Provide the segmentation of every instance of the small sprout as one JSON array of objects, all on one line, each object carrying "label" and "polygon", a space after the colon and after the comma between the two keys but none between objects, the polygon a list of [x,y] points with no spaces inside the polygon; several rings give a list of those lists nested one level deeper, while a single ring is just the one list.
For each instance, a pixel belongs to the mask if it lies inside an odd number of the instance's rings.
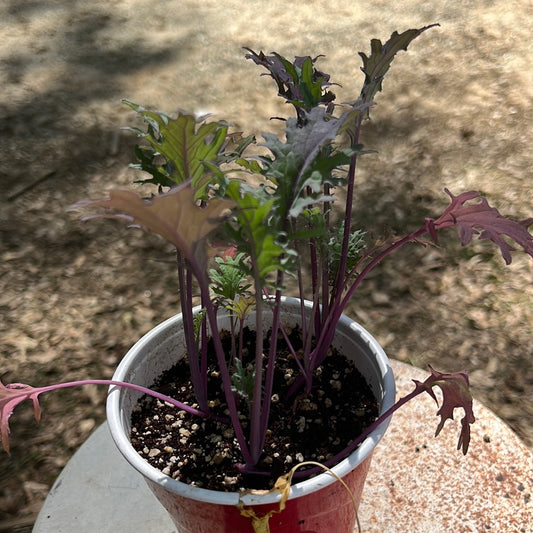
[{"label": "small sprout", "polygon": [[255,376],[255,372],[254,368],[244,367],[241,361],[238,358],[235,363],[235,370],[231,378],[233,385],[232,390],[240,395],[249,401],[253,396]]}]

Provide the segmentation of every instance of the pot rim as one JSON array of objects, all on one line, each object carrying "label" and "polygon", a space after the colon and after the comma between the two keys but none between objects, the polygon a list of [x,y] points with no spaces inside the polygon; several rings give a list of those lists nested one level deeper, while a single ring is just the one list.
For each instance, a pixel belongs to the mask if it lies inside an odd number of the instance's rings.
[{"label": "pot rim", "polygon": [[[125,389],[112,385],[109,389],[106,408],[108,424],[113,439],[119,450],[128,462],[148,480],[186,498],[212,503],[235,506],[241,502],[245,505],[264,505],[278,502],[282,495],[278,492],[258,494],[216,491],[193,486],[173,479],[151,465],[137,453],[130,441],[129,436],[124,429],[120,398]],[[382,383],[381,415],[394,404],[396,391],[393,373],[388,359],[383,349],[370,333],[359,324],[343,314],[340,319],[338,327],[349,330],[359,336],[374,354]],[[342,478],[369,457],[387,429],[391,417],[389,417],[365,439],[357,449],[330,470]],[[181,320],[179,313],[156,326],[137,341],[122,359],[113,376],[113,380],[123,381],[132,362],[147,344]],[[297,498],[321,489],[336,481],[335,477],[326,472],[312,478],[295,484],[291,487],[289,499]],[[286,306],[300,306],[299,299],[283,297]],[[305,301],[305,306],[312,306],[312,302]]]}]

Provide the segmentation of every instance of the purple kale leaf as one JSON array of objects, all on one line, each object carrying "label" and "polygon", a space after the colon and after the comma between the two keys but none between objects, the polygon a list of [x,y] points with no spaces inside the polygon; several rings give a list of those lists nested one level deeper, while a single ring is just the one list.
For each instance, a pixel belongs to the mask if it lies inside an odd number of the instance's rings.
[{"label": "purple kale leaf", "polygon": [[[499,248],[507,265],[513,261],[510,253],[516,249],[508,241],[506,237],[521,246],[526,253],[533,257],[533,237],[527,229],[533,224],[533,218],[517,221],[502,216],[496,208],[490,206],[487,200],[474,191],[466,192],[455,196],[446,188],[445,192],[451,197],[451,203],[437,220],[426,219],[426,228],[436,242],[436,230],[454,225],[458,227],[460,240],[463,245],[467,245],[475,234],[480,239],[492,240]],[[479,198],[479,202],[475,203],[466,202]]]},{"label": "purple kale leaf", "polygon": [[411,29],[399,34],[395,31],[384,45],[379,39],[371,39],[371,54],[368,56],[361,52],[359,54],[363,61],[362,71],[365,75],[365,80],[360,96],[360,100],[365,103],[369,103],[373,102],[376,93],[382,90],[382,84],[384,76],[388,71],[395,56],[400,50],[407,50],[408,45],[421,34],[428,29],[439,25],[433,24],[419,29]]},{"label": "purple kale leaf", "polygon": [[9,418],[13,412],[14,408],[20,403],[27,399],[33,400],[35,418],[39,423],[41,416],[41,409],[38,399],[38,395],[43,391],[24,384],[16,383],[5,385],[0,381],[0,431],[2,444],[5,451],[9,453],[9,436],[10,432],[9,425]]},{"label": "purple kale leaf", "polygon": [[253,60],[256,64],[264,67],[269,71],[269,75],[274,79],[278,87],[278,94],[288,102],[295,106],[300,124],[305,123],[304,111],[309,111],[321,104],[330,104],[335,98],[335,94],[328,90],[331,85],[329,75],[316,69],[315,64],[319,56],[312,58],[308,56],[296,57],[293,63],[277,53],[271,56],[266,56],[261,50],[258,54],[249,48],[244,48],[249,52],[245,57]]},{"label": "purple kale leaf", "polygon": [[[139,226],[152,233],[159,235],[175,245],[190,262],[203,268],[206,261],[204,242],[208,234],[219,226],[233,206],[232,202],[219,198],[210,199],[205,205],[200,206],[195,198],[196,190],[188,184],[184,184],[173,189],[169,192],[157,195],[148,200],[131,191],[123,190],[113,190],[109,192],[109,197],[104,199],[91,201],[81,201],[74,205],[71,209],[98,207],[106,208],[106,213],[84,217],[84,219],[99,217],[120,219]],[[108,210],[119,212],[114,213]]]},{"label": "purple kale leaf", "polygon": [[461,372],[452,374],[439,372],[430,367],[431,374],[423,383],[413,379],[416,385],[415,391],[425,391],[439,404],[432,387],[438,386],[442,392],[442,403],[436,415],[442,417],[436,431],[435,436],[439,434],[447,419],[453,419],[454,408],[462,408],[465,414],[461,421],[462,426],[457,448],[462,450],[463,454],[466,454],[469,446],[470,438],[470,425],[475,422],[472,404],[473,400],[469,388],[469,381],[467,373]]}]

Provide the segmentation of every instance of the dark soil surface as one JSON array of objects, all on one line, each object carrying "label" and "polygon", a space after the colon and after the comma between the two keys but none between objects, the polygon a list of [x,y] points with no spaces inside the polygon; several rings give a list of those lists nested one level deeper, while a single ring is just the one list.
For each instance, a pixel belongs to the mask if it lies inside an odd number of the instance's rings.
[{"label": "dark soil surface", "polygon": [[[228,411],[215,354],[212,346],[209,355],[208,391],[213,418],[201,420],[151,397],[142,398],[132,416],[132,443],[140,455],[157,468],[178,481],[208,489],[231,492],[250,489],[271,489],[278,477],[285,474],[294,466],[305,461],[316,461],[331,467],[330,460],[343,452],[379,415],[379,405],[362,375],[346,357],[331,349],[322,365],[317,368],[311,393],[304,396],[299,393],[295,397],[288,396],[301,371],[284,341],[280,340],[278,346],[269,424],[263,454],[253,474],[243,472],[236,465],[243,465],[243,458],[238,447],[238,442],[228,420]],[[193,388],[188,376],[188,362],[182,360],[162,376],[153,389],[191,405],[195,404]],[[246,328],[243,337],[243,368],[254,362],[256,335]],[[289,338],[295,353],[299,354],[303,347],[298,328],[293,328]],[[244,418],[249,416],[246,398],[242,396],[239,403],[239,411]],[[308,467],[301,466],[294,478],[296,483]],[[226,349],[230,353],[230,334],[223,335]],[[244,432],[249,432],[250,427],[242,420]],[[268,353],[269,343],[265,342],[264,353]]]},{"label": "dark soil surface", "polygon": [[[216,1],[48,0],[3,0],[0,7],[0,315],[0,376],[3,382],[42,384],[85,378],[110,378],[118,361],[139,336],[177,311],[176,279],[169,263],[173,251],[160,240],[106,220],[83,223],[65,209],[78,199],[101,196],[104,188],[129,186],[136,174],[128,168],[135,139],[118,128],[137,123],[120,101],[124,98],[170,112],[179,109],[218,113],[244,132],[270,131],[277,127],[268,117],[286,114],[271,81],[243,56],[242,46],[294,55],[325,55],[319,66],[343,86],[337,90],[339,102],[354,98],[361,81],[359,50],[368,52],[370,37],[385,39],[394,31],[440,22],[442,27],[425,32],[393,65],[362,141],[379,152],[363,157],[357,179],[357,218],[377,237],[416,229],[426,216],[438,215],[447,204],[444,186],[455,192],[478,189],[505,214],[525,218],[532,215],[531,146],[533,137],[532,12],[530,0],[482,0],[417,2],[317,0],[296,5],[281,1]],[[390,356],[423,367],[429,363],[441,371],[469,370],[475,396],[505,420],[529,446],[533,446],[533,261],[517,255],[509,268],[489,244],[477,243],[462,249],[452,231],[441,236],[440,247],[411,246],[380,267],[351,303],[346,312],[373,332]],[[30,405],[19,407],[12,421],[11,457],[0,455],[0,531],[29,532],[48,490],[66,462],[104,418],[105,389],[87,387],[42,397],[44,416],[40,425],[35,424]]]}]

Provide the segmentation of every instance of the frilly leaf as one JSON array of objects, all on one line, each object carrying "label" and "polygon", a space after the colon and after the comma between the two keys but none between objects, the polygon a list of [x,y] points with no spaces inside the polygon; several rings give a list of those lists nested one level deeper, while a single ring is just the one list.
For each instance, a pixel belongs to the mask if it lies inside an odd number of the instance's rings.
[{"label": "frilly leaf", "polygon": [[[506,264],[510,264],[512,260],[511,252],[516,249],[503,238],[506,236],[521,246],[526,253],[533,257],[533,237],[529,232],[527,228],[533,224],[533,218],[517,221],[502,216],[496,208],[490,206],[486,198],[482,197],[476,191],[470,191],[455,196],[446,188],[445,191],[452,199],[450,204],[439,218],[435,221],[428,219],[425,226],[436,241],[436,230],[442,228],[454,225],[458,226],[460,239],[463,245],[468,244],[474,235],[478,235],[480,239],[488,239],[495,243],[500,249]],[[479,203],[467,204],[467,201],[479,199]]]},{"label": "frilly leaf", "polygon": [[424,390],[439,404],[432,387],[438,386],[441,389],[443,398],[442,403],[437,413],[441,419],[436,431],[435,436],[439,434],[447,419],[453,419],[453,413],[455,408],[463,408],[465,415],[461,421],[462,428],[458,442],[457,449],[462,449],[463,454],[466,454],[469,446],[470,438],[470,425],[475,422],[475,418],[472,405],[473,401],[469,388],[469,381],[467,373],[442,373],[435,370],[430,366],[431,375],[423,382],[415,380],[416,388]]},{"label": "frilly leaf", "polygon": [[79,202],[73,208],[90,207],[100,207],[121,212],[116,214],[110,213],[90,216],[85,218],[103,217],[121,219],[140,226],[152,233],[158,234],[176,246],[190,262],[204,266],[206,257],[203,243],[208,234],[218,227],[234,204],[230,201],[218,198],[212,199],[201,206],[195,201],[195,190],[187,184],[173,189],[168,193],[157,195],[147,201],[134,192],[123,190],[112,190],[109,194],[109,198],[100,200]]},{"label": "frilly leaf", "polygon": [[438,24],[434,24],[418,29],[410,29],[399,34],[395,31],[384,45],[379,39],[371,39],[371,55],[369,56],[361,52],[359,54],[363,60],[363,66],[361,69],[365,75],[365,80],[360,97],[361,101],[368,104],[372,102],[376,93],[382,90],[382,82],[385,75],[388,71],[395,56],[400,50],[407,50],[408,45],[423,32],[432,27],[438,26]]},{"label": "frilly leaf", "polygon": [[290,103],[295,106],[299,119],[300,124],[305,121],[304,112],[309,110],[321,104],[328,104],[334,100],[336,96],[328,88],[332,85],[329,81],[330,75],[317,70],[314,66],[319,56],[312,58],[308,56],[296,57],[292,63],[279,54],[275,53],[271,56],[266,56],[261,50],[258,54],[249,48],[245,48],[249,53],[244,56],[248,59],[252,59],[257,64],[267,69],[278,86],[278,94]]},{"label": "frilly leaf", "polygon": [[9,439],[10,432],[9,423],[9,418],[13,412],[14,408],[20,403],[27,399],[31,399],[34,407],[34,415],[37,422],[39,422],[41,417],[41,408],[38,400],[38,396],[42,390],[24,384],[16,383],[5,386],[0,380],[0,430],[2,445],[7,454],[10,452]]},{"label": "frilly leaf", "polygon": [[[222,122],[203,122],[207,117],[196,118],[193,114],[179,113],[176,119],[162,113],[148,110],[124,99],[124,103],[134,110],[149,123],[147,134],[138,129],[133,130],[139,135],[144,138],[150,143],[152,150],[142,148],[136,152],[141,162],[141,168],[152,174],[154,178],[146,181],[168,185],[168,180],[178,185],[190,181],[195,188],[197,196],[203,196],[208,182],[205,164],[216,160],[226,141],[228,126]],[[166,168],[159,166],[153,162],[154,153],[162,157],[171,165]]]}]

